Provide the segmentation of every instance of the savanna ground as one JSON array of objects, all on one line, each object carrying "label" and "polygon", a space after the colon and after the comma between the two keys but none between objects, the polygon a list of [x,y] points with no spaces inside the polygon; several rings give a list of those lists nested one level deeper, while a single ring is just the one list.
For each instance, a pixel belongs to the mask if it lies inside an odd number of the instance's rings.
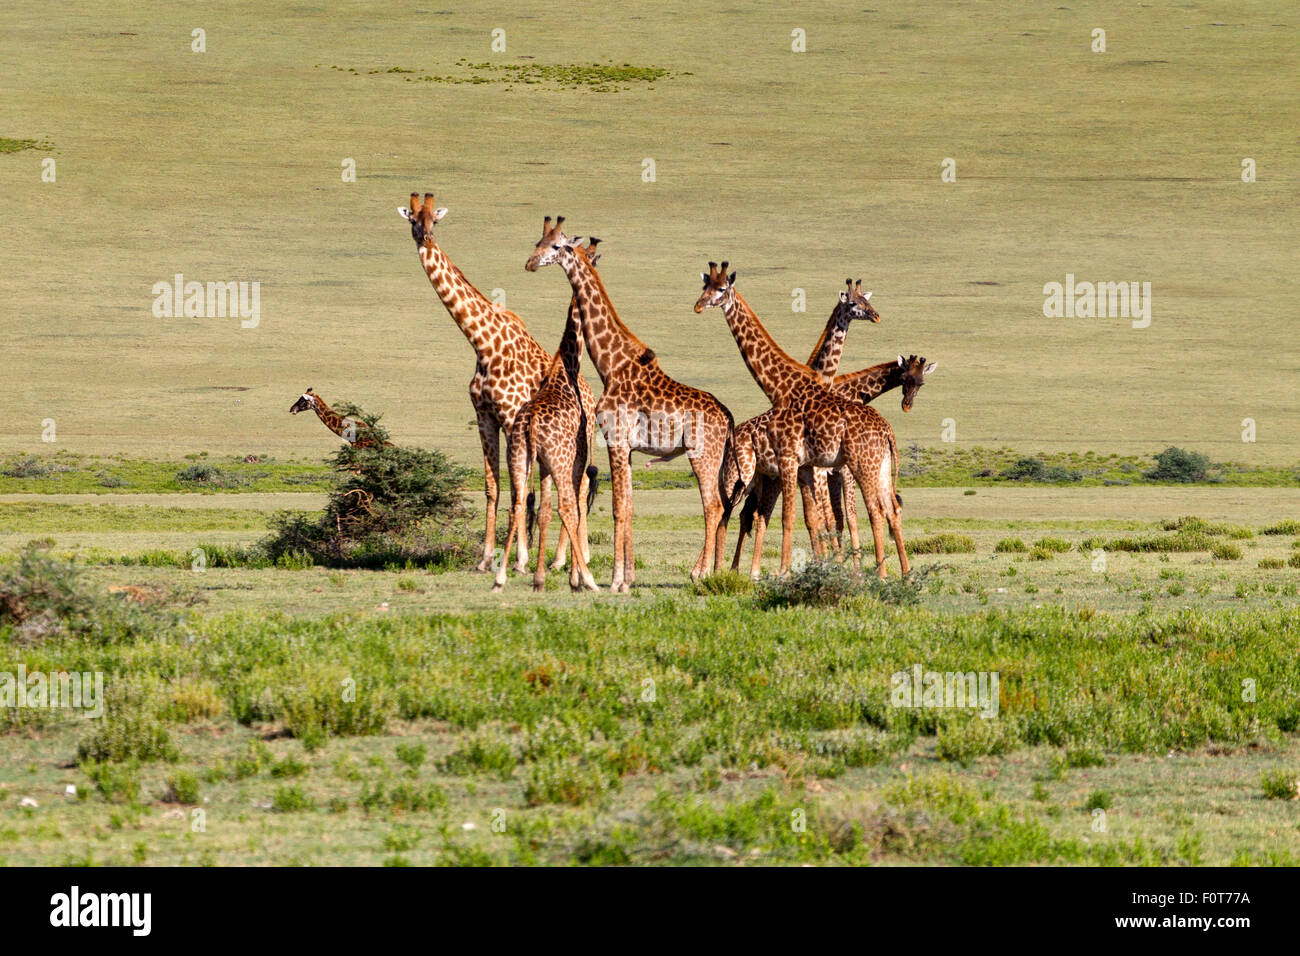
[{"label": "savanna ground", "polygon": [[[103,721],[8,708],[0,744],[0,859],[7,863],[1207,863],[1294,864],[1300,856],[1300,598],[1300,410],[1288,311],[1295,299],[1294,16],[1289,4],[1069,5],[805,5],[798,10],[583,7],[581,25],[547,5],[262,5],[249,10],[17,3],[0,12],[6,102],[0,160],[6,219],[0,287],[8,374],[0,382],[0,550],[8,573],[31,541],[53,561],[73,560],[106,615],[143,615],[96,638],[5,629],[0,671],[104,670],[110,706]],[[428,288],[395,207],[416,188],[450,208],[440,244],[481,289],[501,289],[543,344],[557,343],[569,292],[557,270],[529,277],[520,268],[545,213],[606,239],[602,273],[623,316],[676,378],[714,391],[741,420],[765,407],[719,318],[690,313],[705,260],[731,259],[746,297],[790,352],[806,355],[845,275],[864,276],[884,322],[850,332],[845,370],[914,352],[940,362],[909,416],[881,398],[905,454],[901,489],[920,587],[847,596],[835,606],[773,608],[743,579],[690,587],[701,527],[695,490],[678,466],[638,471],[636,592],[571,596],[561,574],[539,595],[514,576],[502,596],[466,570],[190,566],[194,555],[253,545],[276,510],[321,508],[331,439],[317,420],[284,414],[304,387],[381,412],[396,440],[479,460],[466,396],[472,353]],[[890,706],[890,676],[912,668],[1000,674],[999,716]],[[1041,286],[1065,277],[1153,283],[1153,321],[1043,318]],[[261,282],[261,320],[154,317],[151,287],[173,277]],[[1191,487],[1146,481],[1152,455],[1171,444],[1204,453],[1221,466]],[[597,578],[608,583],[612,529],[606,492],[592,520]],[[1002,477],[1034,454],[1065,477]],[[120,586],[159,608],[122,606]],[[1089,50],[1096,27],[1107,29],[1107,53]],[[490,51],[492,29],[506,29],[507,52]],[[1257,161],[1258,182],[1240,181],[1245,157]],[[957,182],[940,182],[944,158],[956,159]]]}]

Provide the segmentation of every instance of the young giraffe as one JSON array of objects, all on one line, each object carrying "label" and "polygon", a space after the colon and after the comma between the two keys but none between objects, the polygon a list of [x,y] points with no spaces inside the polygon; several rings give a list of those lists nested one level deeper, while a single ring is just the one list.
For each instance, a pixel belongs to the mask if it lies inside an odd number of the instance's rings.
[{"label": "young giraffe", "polygon": [[[295,415],[308,409],[312,409],[323,424],[347,443],[356,447],[369,447],[375,444],[374,437],[370,435],[370,427],[363,421],[344,417],[329,407],[312,388],[308,388],[290,408],[290,413]],[[392,443],[384,440],[381,444],[386,447],[392,447]]]},{"label": "young giraffe", "polygon": [[[883,529],[887,521],[896,545],[903,575],[910,571],[901,529],[901,500],[896,493],[897,447],[891,427],[873,408],[848,401],[834,394],[808,366],[801,364],[780,349],[734,287],[735,274],[728,275],[725,261],[721,268],[710,262],[710,273],[702,274],[704,289],[694,308],[697,314],[710,307],[720,307],[753,378],[776,405],[766,430],[777,458],[783,498],[781,576],[789,572],[798,470],[805,465],[830,468],[846,465],[862,489],[871,520],[878,576],[886,577]],[[756,547],[760,547],[760,528],[756,530]]]},{"label": "young giraffe", "polygon": [[705,521],[705,544],[690,575],[693,580],[720,566],[725,541],[724,502],[730,507],[729,490],[720,488],[724,460],[732,455],[733,417],[726,407],[709,393],[678,383],[663,372],[654,353],[621,322],[598,275],[575,250],[578,241],[564,235],[561,216],[542,238],[524,267],[530,272],[557,263],[564,271],[579,302],[585,346],[604,384],[604,392],[596,407],[596,421],[607,444],[611,469],[615,532],[612,592],[629,592],[635,576],[632,528],[631,455],[634,451],[671,458],[687,453],[699,487]]},{"label": "young giraffe", "polygon": [[[473,347],[476,358],[475,372],[469,387],[484,457],[487,516],[482,558],[476,569],[482,572],[491,570],[495,548],[496,516],[500,486],[500,431],[508,434],[519,410],[538,388],[554,357],[531,336],[517,315],[490,302],[447,257],[434,240],[433,226],[446,215],[447,209],[434,207],[432,193],[410,194],[410,208],[398,207],[399,214],[410,223],[412,236],[417,245],[421,264],[444,306]],[[579,390],[584,411],[590,416],[595,406],[595,397],[585,379],[579,379]],[[552,568],[564,567],[567,539],[562,536]],[[549,478],[542,478],[542,494],[549,500]],[[526,572],[526,561],[521,561],[518,571]],[[589,555],[589,547],[584,544],[584,556]]]},{"label": "young giraffe", "polygon": [[[585,414],[579,398],[580,365],[584,347],[580,309],[576,295],[572,297],[560,347],[540,388],[518,413],[511,429],[508,445],[508,465],[511,484],[512,502],[505,552],[509,553],[514,536],[524,537],[525,506],[524,493],[530,486],[534,459],[540,462],[543,475],[549,474],[555,478],[562,529],[572,547],[570,586],[575,592],[584,586],[593,591],[599,590],[587,566],[582,544],[587,538],[586,524],[589,509],[596,492],[597,468],[585,466],[594,447],[594,420]],[[550,516],[549,501],[543,496],[538,524],[537,561],[533,584],[534,591],[545,590],[545,549]],[[577,247],[573,252],[593,267],[599,256],[593,252],[600,240],[592,237],[587,248]],[[503,591],[507,564],[503,561],[497,570],[492,591]],[[584,473],[591,487],[584,502],[581,486]],[[529,496],[527,521],[530,531],[535,513]],[[550,217],[545,217],[543,237],[551,231]]]}]

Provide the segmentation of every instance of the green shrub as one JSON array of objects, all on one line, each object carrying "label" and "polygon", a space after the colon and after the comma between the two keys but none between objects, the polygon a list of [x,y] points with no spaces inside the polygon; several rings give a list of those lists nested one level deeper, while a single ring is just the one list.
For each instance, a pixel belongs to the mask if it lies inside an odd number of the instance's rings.
[{"label": "green shrub", "polygon": [[1216,542],[1211,549],[1211,554],[1215,559],[1224,560],[1238,560],[1242,558],[1242,551],[1238,546],[1225,542]]},{"label": "green shrub", "polygon": [[410,771],[417,772],[427,757],[427,748],[421,743],[414,743],[398,743],[395,749],[395,753],[398,759],[407,766]]},{"label": "green shrub", "polygon": [[1085,810],[1090,811],[1098,809],[1105,810],[1109,810],[1113,804],[1113,797],[1109,792],[1102,790],[1096,790],[1091,792],[1084,805]]},{"label": "green shrub", "polygon": [[1280,558],[1266,558],[1259,560],[1258,565],[1260,569],[1274,570],[1286,567],[1286,562]]},{"label": "green shrub", "polygon": [[1205,455],[1170,446],[1156,456],[1156,463],[1154,468],[1145,473],[1145,477],[1150,481],[1184,483],[1203,482],[1207,480],[1210,461]]},{"label": "green shrub", "polygon": [[176,803],[188,805],[198,805],[201,801],[198,777],[192,772],[184,770],[177,770],[167,776],[167,788],[161,797],[164,802]]},{"label": "green shrub", "polygon": [[79,744],[77,755],[78,762],[91,761],[101,762],[148,761],[156,760],[173,761],[179,758],[179,754],[164,723],[152,715],[137,711],[128,711],[103,718],[98,723],[98,728]]},{"label": "green shrub", "polygon": [[334,483],[323,515],[281,512],[272,517],[269,536],[259,547],[276,565],[306,566],[311,564],[341,567],[385,568],[389,567],[437,569],[464,563],[471,555],[467,526],[468,514],[462,493],[473,475],[470,470],[451,461],[441,452],[382,444],[389,436],[376,417],[345,403],[346,414],[359,420],[366,433],[374,436],[375,444],[341,446],[331,461]]},{"label": "green shrub", "polygon": [[1001,539],[995,546],[995,553],[1026,553],[1029,549],[1023,540],[1017,537]]},{"label": "green shrub", "polygon": [[1292,800],[1300,798],[1300,780],[1294,772],[1283,769],[1279,769],[1261,774],[1261,785],[1264,795],[1268,799],[1283,799]]},{"label": "green shrub", "polygon": [[1300,521],[1293,519],[1287,519],[1263,529],[1262,533],[1269,536],[1284,535],[1300,535]]},{"label": "green shrub", "polygon": [[279,787],[275,790],[272,801],[272,808],[275,812],[286,813],[308,810],[312,808],[313,802],[301,787],[297,785]]},{"label": "green shrub", "polygon": [[87,775],[103,798],[109,803],[138,805],[141,786],[139,776],[139,761],[132,761],[116,764],[87,759],[79,762],[80,769]]},{"label": "green shrub", "polygon": [[1059,466],[1049,466],[1042,458],[1036,457],[1019,458],[1015,463],[997,474],[997,479],[1046,483],[1062,483],[1080,481],[1083,475],[1078,471]]},{"label": "green shrub", "polygon": [[690,585],[692,593],[703,596],[718,595],[736,595],[750,593],[753,589],[753,580],[746,574],[728,569],[706,575]]},{"label": "green shrub", "polygon": [[1052,560],[1055,556],[1056,552],[1049,548],[1039,545],[1035,545],[1030,551],[1028,556],[1030,560],[1040,561],[1041,560]]},{"label": "green shrub", "polygon": [[294,778],[308,774],[310,767],[292,756],[288,756],[270,766],[270,776],[277,778]]},{"label": "green shrub", "polygon": [[975,542],[968,536],[944,532],[932,536],[918,539],[908,543],[907,548],[909,554],[939,554],[972,553],[976,550]]},{"label": "green shrub", "polygon": [[1071,550],[1072,546],[1069,542],[1063,539],[1052,537],[1044,537],[1035,543],[1035,548],[1042,548],[1050,551],[1054,553],[1065,553]]}]

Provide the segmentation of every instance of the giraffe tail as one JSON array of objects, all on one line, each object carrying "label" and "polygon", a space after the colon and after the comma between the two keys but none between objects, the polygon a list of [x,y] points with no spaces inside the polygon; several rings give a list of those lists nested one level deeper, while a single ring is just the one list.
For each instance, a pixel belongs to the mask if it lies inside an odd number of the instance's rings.
[{"label": "giraffe tail", "polygon": [[535,492],[530,490],[526,498],[526,530],[528,547],[532,549],[534,541],[535,524],[536,524]]},{"label": "giraffe tail", "polygon": [[589,483],[585,506],[588,515],[597,495],[599,483],[599,469],[594,465],[589,465],[586,469],[586,473]]},{"label": "giraffe tail", "polygon": [[[737,493],[745,487],[736,450],[734,419],[729,410],[725,409],[727,418],[727,433],[719,479],[719,486],[724,512],[724,520],[729,518],[734,508]],[[734,476],[734,481],[728,486],[728,473]]]}]

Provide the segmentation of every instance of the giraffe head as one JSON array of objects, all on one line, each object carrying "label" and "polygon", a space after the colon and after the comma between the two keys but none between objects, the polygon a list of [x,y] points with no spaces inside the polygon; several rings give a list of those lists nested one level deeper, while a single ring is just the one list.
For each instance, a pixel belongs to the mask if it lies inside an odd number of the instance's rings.
[{"label": "giraffe head", "polygon": [[840,293],[840,320],[847,327],[848,321],[865,319],[875,324],[881,322],[881,317],[869,303],[872,293],[868,291],[863,293],[861,289],[862,279],[854,281],[846,278],[846,289]]},{"label": "giraffe head", "polygon": [[308,388],[291,407],[289,411],[293,414],[308,410],[314,410],[316,407],[317,397],[312,388]]},{"label": "giraffe head", "polygon": [[736,273],[727,273],[729,263],[725,261],[720,264],[710,261],[709,266],[709,273],[700,273],[704,284],[702,292],[694,307],[694,311],[698,314],[711,307],[725,307],[729,302],[734,301]]},{"label": "giraffe head", "polygon": [[902,370],[902,411],[907,412],[911,410],[916,394],[925,382],[925,377],[937,367],[937,363],[927,363],[925,358],[912,355],[905,359],[900,353],[897,358],[898,367]]},{"label": "giraffe head", "polygon": [[[582,241],[582,237],[567,237],[561,228],[566,217],[560,216],[553,219],[547,215],[544,219],[542,235],[536,244],[534,252],[525,263],[526,271],[535,272],[542,267],[564,262],[567,257],[571,257]],[[587,251],[590,252],[600,240],[592,237]],[[588,260],[592,265],[597,257]]]},{"label": "giraffe head", "polygon": [[398,207],[399,214],[410,222],[412,236],[417,245],[433,244],[433,226],[445,216],[448,210],[444,208],[435,208],[433,204],[433,193],[424,193],[423,203],[419,202],[419,193],[411,193],[409,209],[405,207]]}]

